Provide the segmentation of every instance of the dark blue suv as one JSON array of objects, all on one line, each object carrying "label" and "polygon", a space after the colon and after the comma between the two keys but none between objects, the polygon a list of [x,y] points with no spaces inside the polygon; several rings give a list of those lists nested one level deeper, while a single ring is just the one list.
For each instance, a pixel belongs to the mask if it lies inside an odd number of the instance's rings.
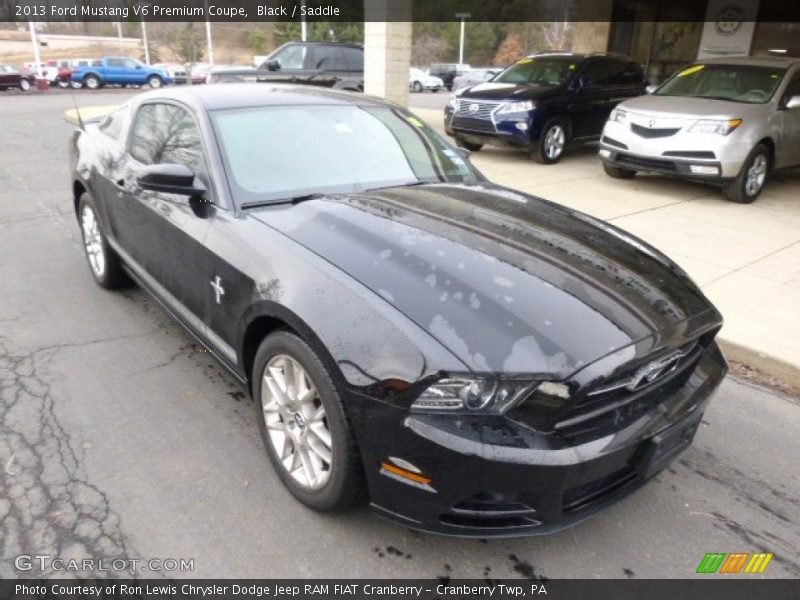
[{"label": "dark blue suv", "polygon": [[534,159],[545,164],[555,163],[560,159],[568,143],[597,140],[611,111],[620,101],[645,93],[646,82],[641,67],[626,56],[609,54],[542,53],[525,57],[508,67],[491,80],[459,91],[451,99],[445,110],[444,123],[447,134],[454,137],[458,145],[475,152],[487,143],[497,143],[519,147],[531,152]]}]

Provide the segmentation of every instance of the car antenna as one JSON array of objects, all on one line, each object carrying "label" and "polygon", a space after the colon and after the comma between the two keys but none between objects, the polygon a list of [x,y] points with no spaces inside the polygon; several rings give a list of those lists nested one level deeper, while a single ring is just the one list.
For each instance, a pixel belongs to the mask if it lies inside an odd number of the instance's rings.
[{"label": "car antenna", "polygon": [[74,94],[71,94],[76,113],[78,121],[78,126],[81,130],[85,131],[85,126],[82,120],[80,113],[75,96]]}]

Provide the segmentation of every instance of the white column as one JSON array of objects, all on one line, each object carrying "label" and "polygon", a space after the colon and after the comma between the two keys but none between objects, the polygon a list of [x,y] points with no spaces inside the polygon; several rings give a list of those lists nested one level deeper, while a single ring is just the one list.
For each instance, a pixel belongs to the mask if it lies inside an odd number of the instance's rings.
[{"label": "white column", "polygon": [[29,22],[29,26],[34,55],[35,65],[38,80],[43,78],[39,48],[39,45],[34,26],[33,22]]},{"label": "white column", "polygon": [[404,106],[408,106],[409,96],[409,74],[411,54],[412,27],[411,18],[412,13],[411,0],[365,0],[365,92],[372,95],[380,96]]},{"label": "white column", "polygon": [[145,58],[145,63],[150,66],[150,57],[148,41],[145,21],[143,19],[141,22],[142,36]]}]

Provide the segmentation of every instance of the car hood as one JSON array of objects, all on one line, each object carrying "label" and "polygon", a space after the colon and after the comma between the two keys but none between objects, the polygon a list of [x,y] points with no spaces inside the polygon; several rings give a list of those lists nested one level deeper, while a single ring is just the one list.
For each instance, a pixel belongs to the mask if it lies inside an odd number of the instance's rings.
[{"label": "car hood", "polygon": [[465,90],[460,96],[466,99],[478,99],[499,101],[504,100],[513,101],[535,99],[550,94],[556,90],[562,89],[558,86],[553,86],[537,84],[520,84],[493,82],[482,82]]},{"label": "car hood", "polygon": [[438,340],[474,372],[495,372],[562,379],[602,357],[623,350],[627,360],[666,344],[680,343],[720,323],[719,315],[683,271],[655,250],[624,232],[593,218],[543,200],[485,183],[475,186],[443,184],[387,189],[360,195],[330,197],[252,210],[252,215],[330,262],[390,303]]},{"label": "car hood", "polygon": [[744,118],[752,115],[763,114],[765,110],[770,110],[769,104],[755,104],[739,102],[723,101],[716,99],[676,96],[644,95],[624,101],[619,107],[648,116],[686,118],[718,118],[722,119],[737,118]]}]

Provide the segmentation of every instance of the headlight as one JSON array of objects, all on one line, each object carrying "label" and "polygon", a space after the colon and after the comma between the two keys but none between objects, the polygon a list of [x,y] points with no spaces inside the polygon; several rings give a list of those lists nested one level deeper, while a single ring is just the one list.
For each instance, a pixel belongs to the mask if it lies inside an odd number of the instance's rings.
[{"label": "headlight", "polygon": [[611,113],[609,119],[611,121],[619,122],[620,123],[624,123],[627,119],[628,113],[625,109],[615,108]]},{"label": "headlight", "polygon": [[534,109],[536,105],[536,103],[532,101],[520,101],[516,102],[504,103],[497,111],[498,114],[527,112]]},{"label": "headlight", "polygon": [[504,412],[536,387],[536,382],[526,381],[487,379],[454,379],[444,379],[428,387],[415,401],[411,406],[411,410],[431,412],[447,412],[451,411],[488,413],[499,414]]},{"label": "headlight", "polygon": [[719,134],[725,136],[729,134],[741,125],[743,121],[742,119],[716,120],[703,119],[695,122],[688,130],[689,132]]},{"label": "headlight", "polygon": [[518,419],[530,424],[536,429],[547,430],[552,426],[561,413],[566,403],[570,400],[571,394],[569,386],[559,382],[543,381],[533,390],[524,396],[520,397],[520,402],[514,406],[511,414],[512,418]]}]

